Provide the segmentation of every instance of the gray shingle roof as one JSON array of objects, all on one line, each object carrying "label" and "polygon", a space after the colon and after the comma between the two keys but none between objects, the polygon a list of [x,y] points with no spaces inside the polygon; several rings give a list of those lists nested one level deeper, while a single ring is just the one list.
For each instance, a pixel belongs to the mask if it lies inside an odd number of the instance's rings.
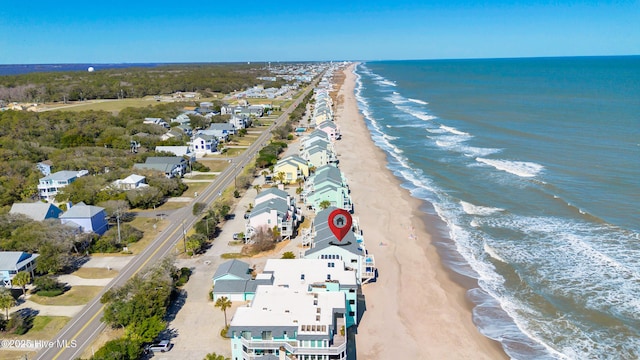
[{"label": "gray shingle roof", "polygon": [[25,252],[13,251],[0,251],[0,270],[13,270],[18,269],[25,265],[25,263],[32,260],[39,256],[38,254],[30,254]]},{"label": "gray shingle roof", "polygon": [[73,206],[66,212],[60,216],[61,219],[78,218],[90,218],[104,211],[104,208],[96,206],[88,205],[80,203]]},{"label": "gray shingle roof", "polygon": [[283,218],[285,217],[289,209],[289,207],[285,200],[278,198],[274,198],[259,204],[254,207],[249,215],[252,217],[265,212],[269,212],[272,210],[276,210],[279,216]]},{"label": "gray shingle roof", "polygon": [[214,280],[219,278],[227,274],[231,274],[243,279],[250,279],[251,276],[248,272],[249,268],[249,264],[236,259],[232,259],[232,260],[225,262],[219,266],[215,273],[213,277]]},{"label": "gray shingle roof", "polygon": [[328,226],[328,217],[331,212],[337,208],[332,206],[318,213],[314,221],[314,228],[316,232],[316,235],[313,242],[313,247],[309,249],[305,252],[305,255],[312,254],[332,246],[339,246],[356,255],[363,255],[363,252],[358,243],[354,233],[350,230],[340,242],[338,240]]},{"label": "gray shingle roof", "polygon": [[67,180],[78,177],[78,171],[58,171],[40,179],[41,180],[55,180],[53,181]]},{"label": "gray shingle roof", "polygon": [[49,218],[58,218],[63,211],[53,204],[39,202],[33,203],[14,203],[11,208],[10,214],[22,214],[27,216],[34,220],[39,221]]}]

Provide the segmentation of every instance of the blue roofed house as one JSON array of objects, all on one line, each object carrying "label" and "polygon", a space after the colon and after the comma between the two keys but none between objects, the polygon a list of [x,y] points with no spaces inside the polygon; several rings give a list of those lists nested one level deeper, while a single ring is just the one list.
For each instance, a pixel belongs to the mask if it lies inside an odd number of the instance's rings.
[{"label": "blue roofed house", "polygon": [[58,219],[61,214],[62,214],[62,210],[55,205],[50,203],[38,202],[32,203],[14,203],[11,208],[9,214],[21,214],[27,216],[32,219],[36,221],[42,221],[48,219]]},{"label": "blue roofed house", "polygon": [[79,228],[85,233],[89,233],[93,232],[102,235],[108,230],[107,214],[104,208],[96,206],[87,205],[81,202],[73,206],[63,214],[60,217],[62,225],[63,224]]},{"label": "blue roofed house", "polygon": [[12,287],[12,280],[18,272],[23,271],[29,272],[33,278],[34,274],[33,274],[35,267],[35,259],[40,255],[36,254],[30,254],[25,252],[11,251],[0,251],[0,285],[7,287]]}]

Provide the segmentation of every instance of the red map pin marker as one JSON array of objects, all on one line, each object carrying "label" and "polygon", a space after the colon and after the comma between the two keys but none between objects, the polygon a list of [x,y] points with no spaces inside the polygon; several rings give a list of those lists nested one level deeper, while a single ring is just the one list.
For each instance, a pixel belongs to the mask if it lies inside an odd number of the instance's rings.
[{"label": "red map pin marker", "polygon": [[344,238],[351,229],[352,222],[352,218],[349,212],[343,209],[336,209],[331,212],[328,217],[328,223],[331,230],[335,237],[340,241]]}]

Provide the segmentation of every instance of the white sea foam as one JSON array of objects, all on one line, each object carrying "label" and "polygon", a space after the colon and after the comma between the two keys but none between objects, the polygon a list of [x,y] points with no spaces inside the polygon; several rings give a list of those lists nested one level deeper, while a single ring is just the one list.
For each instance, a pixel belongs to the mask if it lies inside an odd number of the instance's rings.
[{"label": "white sea foam", "polygon": [[536,163],[528,162],[515,161],[495,159],[489,159],[478,157],[476,161],[493,167],[499,170],[503,171],[522,177],[535,177],[545,168],[541,165]]},{"label": "white sea foam", "polygon": [[394,87],[397,86],[395,82],[389,80],[383,79],[384,80],[380,80],[379,83],[383,85],[392,86]]},{"label": "white sea foam", "polygon": [[506,261],[496,253],[496,251],[485,242],[483,248],[487,254],[488,254],[493,258],[504,263],[507,263],[507,261]]},{"label": "white sea foam", "polygon": [[445,126],[446,125],[441,125],[440,128],[447,132],[458,135],[467,136],[471,136],[470,134],[459,130],[453,127]]},{"label": "white sea foam", "polygon": [[428,102],[427,102],[420,100],[416,99],[408,98],[408,101],[423,105],[428,105]]},{"label": "white sea foam", "polygon": [[432,116],[423,111],[419,111],[407,106],[396,106],[396,108],[402,111],[407,114],[424,121],[428,121],[432,120],[436,118],[435,116]]},{"label": "white sea foam", "polygon": [[489,207],[474,205],[470,203],[461,200],[460,203],[464,212],[470,215],[476,215],[485,216],[492,215],[496,213],[504,211],[504,209],[500,208]]},{"label": "white sea foam", "polygon": [[446,132],[446,131],[440,128],[427,128],[426,130],[431,133],[438,134],[442,134]]}]

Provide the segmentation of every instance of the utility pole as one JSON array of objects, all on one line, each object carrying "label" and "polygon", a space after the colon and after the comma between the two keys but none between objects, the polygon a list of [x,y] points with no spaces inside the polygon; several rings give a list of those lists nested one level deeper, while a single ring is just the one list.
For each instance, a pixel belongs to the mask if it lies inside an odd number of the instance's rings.
[{"label": "utility pole", "polygon": [[121,242],[120,222],[120,210],[118,210],[116,216],[117,221],[118,237],[118,244],[122,243]]}]

